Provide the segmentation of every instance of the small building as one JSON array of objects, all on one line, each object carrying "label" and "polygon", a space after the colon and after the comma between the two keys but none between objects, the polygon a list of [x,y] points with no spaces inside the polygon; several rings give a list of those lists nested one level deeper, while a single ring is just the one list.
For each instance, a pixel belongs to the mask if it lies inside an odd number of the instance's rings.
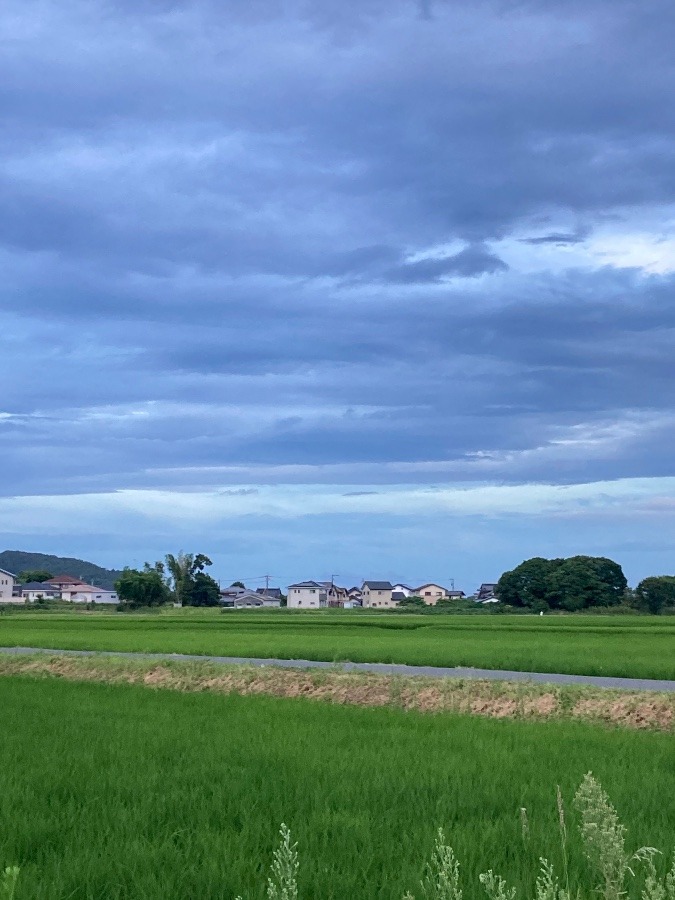
[{"label": "small building", "polygon": [[496,597],[495,592],[497,587],[497,583],[482,583],[475,596],[475,600],[478,602],[498,602],[498,598]]},{"label": "small building", "polygon": [[0,604],[19,603],[23,602],[23,598],[15,596],[15,590],[16,578],[14,574],[0,568]]},{"label": "small building", "polygon": [[447,589],[435,583],[427,583],[422,585],[415,590],[415,595],[421,597],[427,605],[435,605],[439,600],[446,599],[448,595]]},{"label": "small building", "polygon": [[447,593],[447,599],[452,600],[459,600],[465,598],[465,592],[458,590],[448,590]]},{"label": "small building", "polygon": [[393,585],[388,581],[364,581],[361,589],[362,593],[363,606],[367,608],[396,608],[398,601],[392,600]]},{"label": "small building", "polygon": [[49,583],[35,582],[29,582],[19,586],[20,596],[24,601],[33,602],[44,600],[61,599],[61,591]]}]

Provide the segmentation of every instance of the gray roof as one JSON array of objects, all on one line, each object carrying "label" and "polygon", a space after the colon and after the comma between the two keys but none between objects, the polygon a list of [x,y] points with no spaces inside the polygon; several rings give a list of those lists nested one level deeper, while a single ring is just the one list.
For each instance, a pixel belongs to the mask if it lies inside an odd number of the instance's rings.
[{"label": "gray roof", "polygon": [[392,594],[392,600],[400,601],[406,599],[407,599],[406,594],[400,591],[393,591]]},{"label": "gray roof", "polygon": [[16,578],[16,576],[12,573],[6,570],[0,568],[0,573],[10,576],[12,578]]},{"label": "gray roof", "polygon": [[277,599],[281,599],[282,595],[281,589],[277,587],[264,588],[258,587],[256,592],[261,595]]},{"label": "gray roof", "polygon": [[366,586],[372,590],[392,590],[393,586],[389,581],[364,581],[364,586]]},{"label": "gray roof", "polygon": [[303,581],[305,582],[294,583],[288,586],[291,588],[320,588],[325,587],[325,583],[321,582],[313,581]]},{"label": "gray roof", "polygon": [[32,591],[39,591],[41,590],[45,592],[55,593],[59,593],[59,589],[52,584],[39,582],[30,582],[20,585],[21,592],[25,590]]}]

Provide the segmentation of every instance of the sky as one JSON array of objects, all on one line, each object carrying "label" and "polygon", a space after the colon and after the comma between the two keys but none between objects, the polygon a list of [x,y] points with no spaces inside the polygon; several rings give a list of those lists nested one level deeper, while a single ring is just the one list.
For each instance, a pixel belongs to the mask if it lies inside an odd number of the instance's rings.
[{"label": "sky", "polygon": [[109,566],[139,565],[179,550],[208,553],[217,579],[286,585],[298,579],[437,581],[470,592],[531,556],[604,555],[620,561],[630,582],[674,571],[675,513],[675,5],[663,0],[229,0],[3,0],[0,17],[0,547],[78,556]]}]

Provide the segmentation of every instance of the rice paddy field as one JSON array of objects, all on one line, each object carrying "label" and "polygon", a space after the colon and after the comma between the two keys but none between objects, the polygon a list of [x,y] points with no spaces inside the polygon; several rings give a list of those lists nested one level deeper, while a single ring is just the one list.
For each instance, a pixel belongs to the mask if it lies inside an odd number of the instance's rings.
[{"label": "rice paddy field", "polygon": [[[18,863],[22,868],[16,900],[139,898],[150,900],[261,898],[280,822],[287,822],[300,845],[300,898],[399,899],[407,888],[415,892],[437,828],[441,824],[464,866],[466,899],[477,897],[476,874],[491,867],[517,885],[519,897],[530,891],[543,852],[560,863],[555,788],[558,783],[569,800],[585,772],[591,769],[611,796],[629,830],[628,846],[647,844],[671,853],[675,839],[675,757],[672,734],[614,728],[569,721],[500,721],[449,713],[427,714],[388,708],[361,708],[295,699],[179,692],[131,685],[79,682],[23,676],[0,677],[0,865]],[[580,874],[581,858],[570,815],[572,880]],[[528,809],[529,833],[522,835],[519,809]]]},{"label": "rice paddy field", "polygon": [[254,657],[303,658],[313,660],[404,663],[416,665],[465,666],[513,670],[668,679],[675,679],[675,617],[619,616],[520,616],[494,615],[474,616],[372,615],[365,611],[328,614],[281,611],[253,612],[183,610],[165,614],[87,613],[74,614],[21,612],[0,616],[0,646],[25,646],[60,649],[155,652]]}]

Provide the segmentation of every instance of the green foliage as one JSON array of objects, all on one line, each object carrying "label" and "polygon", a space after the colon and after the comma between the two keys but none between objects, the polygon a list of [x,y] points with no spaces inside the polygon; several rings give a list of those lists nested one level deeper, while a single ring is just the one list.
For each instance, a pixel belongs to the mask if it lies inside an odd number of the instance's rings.
[{"label": "green foliage", "polygon": [[511,606],[520,607],[525,606],[537,610],[549,607],[550,581],[556,569],[564,560],[558,559],[550,560],[536,557],[525,561],[514,569],[503,574],[497,583],[496,594],[500,601]]},{"label": "green foliage", "polygon": [[166,566],[172,579],[174,595],[177,602],[187,605],[213,605],[209,603],[193,603],[193,598],[202,599],[211,596],[210,590],[202,581],[197,589],[196,576],[203,573],[205,567],[212,565],[211,560],[204,554],[185,553],[181,550],[177,556],[166,554]]},{"label": "green foliage", "polygon": [[54,577],[52,573],[43,569],[35,569],[33,570],[24,570],[17,575],[17,580],[22,584],[26,584],[32,582],[44,582]]},{"label": "green foliage", "polygon": [[636,608],[644,610],[656,615],[669,608],[675,608],[675,576],[655,576],[643,579],[637,586],[632,597],[632,601]]},{"label": "green foliage", "polygon": [[122,603],[133,609],[144,607],[160,606],[170,599],[170,593],[165,579],[163,565],[160,561],[151,566],[149,563],[145,563],[143,570],[125,568],[115,584],[115,589]]},{"label": "green foliage", "polygon": [[11,866],[4,869],[0,874],[0,900],[13,900],[20,871],[18,866]]},{"label": "green foliage", "polygon": [[414,595],[405,598],[398,603],[398,608],[413,608],[426,609],[427,605],[424,601],[422,597]]},{"label": "green foliage", "polygon": [[197,572],[184,590],[184,597],[183,601],[186,605],[198,607],[212,607],[220,605],[221,597],[218,583],[209,575],[203,572]]},{"label": "green foliage", "polygon": [[503,574],[497,583],[496,594],[502,603],[517,607],[528,607],[536,611],[551,609],[560,609],[572,612],[594,607],[604,607],[618,605],[624,597],[627,583],[620,566],[612,560],[602,557],[576,556],[571,558],[549,560],[537,557],[525,561],[514,569]]}]

